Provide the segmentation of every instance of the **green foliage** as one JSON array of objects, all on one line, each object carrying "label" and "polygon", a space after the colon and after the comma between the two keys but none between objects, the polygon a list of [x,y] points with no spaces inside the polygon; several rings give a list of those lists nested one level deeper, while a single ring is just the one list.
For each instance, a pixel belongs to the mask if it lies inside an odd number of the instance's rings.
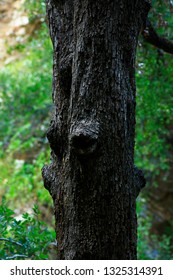
[{"label": "green foliage", "polygon": [[137,201],[137,209],[138,221],[138,240],[137,245],[138,259],[143,260],[151,259],[150,258],[148,254],[149,244],[148,239],[149,241],[149,230],[151,226],[151,222],[149,218],[147,216],[146,218],[146,213],[145,209],[146,205],[146,200],[141,198]]},{"label": "green foliage", "polygon": [[152,8],[150,14],[149,13],[150,18],[154,24],[155,28],[156,28],[160,35],[168,37],[171,41],[173,38],[172,30],[173,24],[173,16],[172,18],[173,10],[173,5],[172,1],[168,0],[152,0]]},{"label": "green foliage", "polygon": [[[172,129],[173,119],[173,103],[172,88],[173,78],[172,74],[173,70],[173,56],[167,54],[145,42],[141,37],[138,48],[136,77],[137,83],[136,133],[135,162],[138,167],[144,170],[146,178],[150,178],[149,185],[152,181],[153,188],[156,184],[155,178],[162,171],[166,171],[169,167],[171,160],[170,146],[168,140]],[[169,259],[173,258],[172,237],[173,228],[170,228],[170,232],[159,236],[151,234],[152,219],[151,214],[147,209],[147,195],[140,197],[137,204],[138,222],[138,259]],[[172,18],[173,9],[172,2],[162,0],[156,1],[152,0],[152,8],[149,16],[153,25],[159,34],[172,40],[172,36],[173,16]]]},{"label": "green foliage", "polygon": [[[10,145],[9,141],[12,140],[12,142],[17,140],[16,145],[19,145],[22,140],[26,142],[29,138],[32,146],[34,143],[34,138],[30,137],[34,134],[41,137],[45,132],[46,122],[45,117],[48,113],[50,109],[51,95],[51,45],[47,35],[46,39],[42,38],[45,34],[45,30],[40,30],[41,36],[40,40],[35,40],[29,43],[25,48],[25,58],[7,65],[6,68],[2,69],[0,73],[1,84],[0,89],[0,98],[1,102],[0,105],[1,131],[0,138],[4,139],[5,145]],[[47,50],[47,54],[45,57],[45,50]]]},{"label": "green foliage", "polygon": [[173,247],[172,232],[173,228],[169,228],[168,232],[165,228],[165,233],[159,236],[151,233],[151,229],[152,223],[151,216],[149,212],[146,207],[147,206],[147,202],[146,198],[142,197],[138,199],[137,204],[138,226],[138,241],[137,245],[138,245],[137,249],[138,253],[138,259],[143,260],[169,260],[173,259]]},{"label": "green foliage", "polygon": [[[146,173],[151,173],[156,176],[162,168],[162,170],[168,169],[169,165],[169,146],[167,142],[167,139],[170,133],[170,129],[173,122],[173,103],[172,88],[173,78],[172,74],[173,70],[173,57],[169,54],[164,53],[145,42],[141,37],[141,42],[138,48],[137,67],[137,71],[136,75],[137,81],[137,108],[136,141],[136,165],[140,167],[146,171]],[[170,12],[169,5],[163,5],[163,1],[153,1],[153,7],[151,15],[150,15],[152,22],[158,22],[160,17],[162,17],[166,14],[167,16],[165,20],[169,20],[169,24],[166,24],[163,19],[156,27],[158,32],[162,34],[163,30],[166,37],[169,33],[170,27],[173,23]],[[155,15],[160,16],[158,19]]]},{"label": "green foliage", "polygon": [[136,140],[136,165],[144,169],[152,172],[156,172],[162,169],[168,168],[168,149],[169,147],[166,142],[166,139],[169,134],[169,126],[173,121],[173,106],[172,89],[170,85],[172,84],[173,80],[171,73],[172,69],[173,70],[171,65],[167,61],[167,66],[161,64],[158,68],[157,62],[157,58],[158,54],[155,52],[151,55],[152,50],[150,50],[150,56],[143,62],[141,67],[142,69],[138,70],[137,77],[137,83],[138,87],[137,96],[137,117]]},{"label": "green foliage", "polygon": [[29,17],[30,21],[33,21],[38,18],[44,21],[45,15],[45,0],[36,1],[34,0],[25,0],[24,3],[23,8],[27,13]]},{"label": "green foliage", "polygon": [[4,156],[0,162],[1,178],[1,184],[0,195],[5,197],[8,202],[9,200],[9,205],[13,207],[18,205],[19,201],[20,196],[20,205],[21,209],[27,202],[28,207],[34,203],[41,204],[45,204],[45,203],[50,205],[50,197],[46,189],[43,188],[43,183],[41,175],[41,169],[44,162],[48,162],[49,154],[49,150],[44,151],[40,152],[35,160],[29,163],[21,159],[20,160],[11,158],[10,156],[7,158]]},{"label": "green foliage", "polygon": [[[0,87],[0,144],[1,148],[0,153],[0,178],[1,184],[0,193],[0,197],[5,197],[9,207],[14,209],[19,214],[23,212],[23,208],[27,205],[27,209],[32,208],[34,202],[41,206],[46,205],[41,216],[36,206],[34,209],[34,215],[24,214],[21,220],[16,219],[13,211],[3,204],[0,207],[0,259],[48,259],[49,245],[55,238],[53,229],[48,229],[46,225],[40,220],[47,215],[46,210],[51,216],[50,209],[52,202],[49,193],[44,189],[41,174],[41,169],[44,163],[49,162],[49,151],[45,134],[49,123],[51,106],[51,88],[52,72],[51,74],[52,49],[47,28],[45,22],[43,22],[43,15],[35,14],[39,7],[43,7],[40,1],[26,1],[25,6],[29,14],[29,18],[32,23],[39,19],[41,23],[35,31],[33,36],[28,38],[27,42],[23,43],[18,43],[12,47],[7,46],[9,55],[15,55],[17,50],[20,54],[20,59],[13,60],[0,70],[0,78],[1,82]],[[51,227],[53,222],[53,217],[49,217],[48,222]]]},{"label": "green foliage", "polygon": [[[38,204],[47,203],[51,206],[51,200],[48,192],[44,189],[41,174],[41,169],[44,163],[49,162],[49,151],[46,138],[46,131],[49,124],[50,115],[52,108],[51,102],[52,64],[52,48],[46,24],[42,19],[42,15],[37,12],[43,13],[44,6],[43,1],[25,1],[24,7],[29,15],[37,15],[37,21],[38,17],[41,23],[28,40],[20,48],[17,43],[10,51],[11,56],[17,49],[20,53],[20,59],[13,60],[0,70],[0,117],[1,121],[0,126],[0,144],[1,148],[0,157],[0,176],[1,182],[0,197],[5,196],[11,206],[22,208],[26,202],[31,206],[33,202]],[[20,207],[18,200],[20,196]]]},{"label": "green foliage", "polygon": [[3,202],[0,206],[0,260],[21,259],[44,260],[49,258],[50,245],[55,241],[55,231],[48,229],[44,222],[40,221],[40,214],[36,205],[33,209],[33,215],[29,215],[27,212],[22,215],[22,219],[18,219],[14,218],[14,212],[6,206]]}]

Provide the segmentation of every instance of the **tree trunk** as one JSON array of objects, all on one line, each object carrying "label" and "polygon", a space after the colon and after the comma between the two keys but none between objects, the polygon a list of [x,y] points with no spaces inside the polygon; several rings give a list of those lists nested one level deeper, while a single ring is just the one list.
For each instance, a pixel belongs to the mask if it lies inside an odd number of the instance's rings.
[{"label": "tree trunk", "polygon": [[45,187],[49,190],[54,202],[57,239],[58,245],[58,259],[136,259],[136,224],[135,201],[140,188],[144,186],[144,179],[141,172],[134,167],[135,106],[135,56],[138,36],[142,23],[146,21],[146,16],[150,6],[148,1],[140,0],[116,0],[108,1],[98,0],[94,1],[90,0],[69,0],[63,1],[47,0],[47,11],[50,33],[54,48],[53,71],[53,99],[56,110],[48,132],[48,138],[51,149],[51,164],[43,167],[43,175]]}]

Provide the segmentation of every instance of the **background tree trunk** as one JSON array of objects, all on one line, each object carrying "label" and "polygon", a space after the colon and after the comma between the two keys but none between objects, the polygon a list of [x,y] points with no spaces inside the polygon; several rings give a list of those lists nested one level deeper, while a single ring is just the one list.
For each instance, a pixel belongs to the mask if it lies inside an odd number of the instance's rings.
[{"label": "background tree trunk", "polygon": [[64,1],[47,0],[47,13],[51,38],[54,46],[53,75],[53,99],[56,110],[48,132],[48,137],[52,151],[52,160],[51,164],[43,168],[43,175],[45,187],[49,190],[54,202],[55,210],[56,229],[58,246],[58,259],[136,259],[136,224],[135,203],[138,192],[144,185],[144,179],[141,172],[134,168],[135,105],[135,58],[138,35],[149,9],[149,2],[142,0],[119,0],[105,1],[101,0],[91,1],[68,0]]}]

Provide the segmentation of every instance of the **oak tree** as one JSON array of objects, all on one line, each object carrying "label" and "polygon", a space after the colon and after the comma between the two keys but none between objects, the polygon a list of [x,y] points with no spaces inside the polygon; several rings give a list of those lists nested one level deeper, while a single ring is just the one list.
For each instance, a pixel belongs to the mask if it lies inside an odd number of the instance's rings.
[{"label": "oak tree", "polygon": [[138,35],[145,27],[146,19],[150,6],[150,0],[82,0],[46,0],[49,28],[54,50],[53,61],[53,101],[55,105],[55,112],[47,134],[51,149],[51,163],[43,167],[43,175],[45,187],[50,191],[54,204],[57,240],[58,248],[58,259],[136,259],[136,230],[137,226],[135,205],[137,196],[140,190],[145,184],[142,172],[134,166],[135,111],[135,60]]}]

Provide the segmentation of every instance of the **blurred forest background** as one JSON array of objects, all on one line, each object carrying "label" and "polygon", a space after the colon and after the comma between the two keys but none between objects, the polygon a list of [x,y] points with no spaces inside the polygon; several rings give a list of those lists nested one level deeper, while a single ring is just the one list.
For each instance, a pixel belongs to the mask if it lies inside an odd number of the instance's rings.
[{"label": "blurred forest background", "polygon": [[[1,0],[0,5],[0,128],[0,197],[1,201],[0,208],[0,259],[54,259],[56,246],[54,229],[53,210],[52,202],[48,192],[44,189],[41,174],[41,169],[44,163],[49,163],[50,151],[46,137],[46,133],[53,110],[51,95],[52,71],[52,49],[47,26],[44,0],[37,1],[31,0]],[[144,171],[147,181],[147,185],[137,200],[138,228],[138,259],[173,259],[173,85],[173,56],[151,46],[140,36],[138,47],[136,66],[137,94],[136,144],[135,155],[135,164]],[[158,33],[172,40],[173,14],[173,1],[167,0],[152,1],[153,6],[150,12],[150,20]]]}]

